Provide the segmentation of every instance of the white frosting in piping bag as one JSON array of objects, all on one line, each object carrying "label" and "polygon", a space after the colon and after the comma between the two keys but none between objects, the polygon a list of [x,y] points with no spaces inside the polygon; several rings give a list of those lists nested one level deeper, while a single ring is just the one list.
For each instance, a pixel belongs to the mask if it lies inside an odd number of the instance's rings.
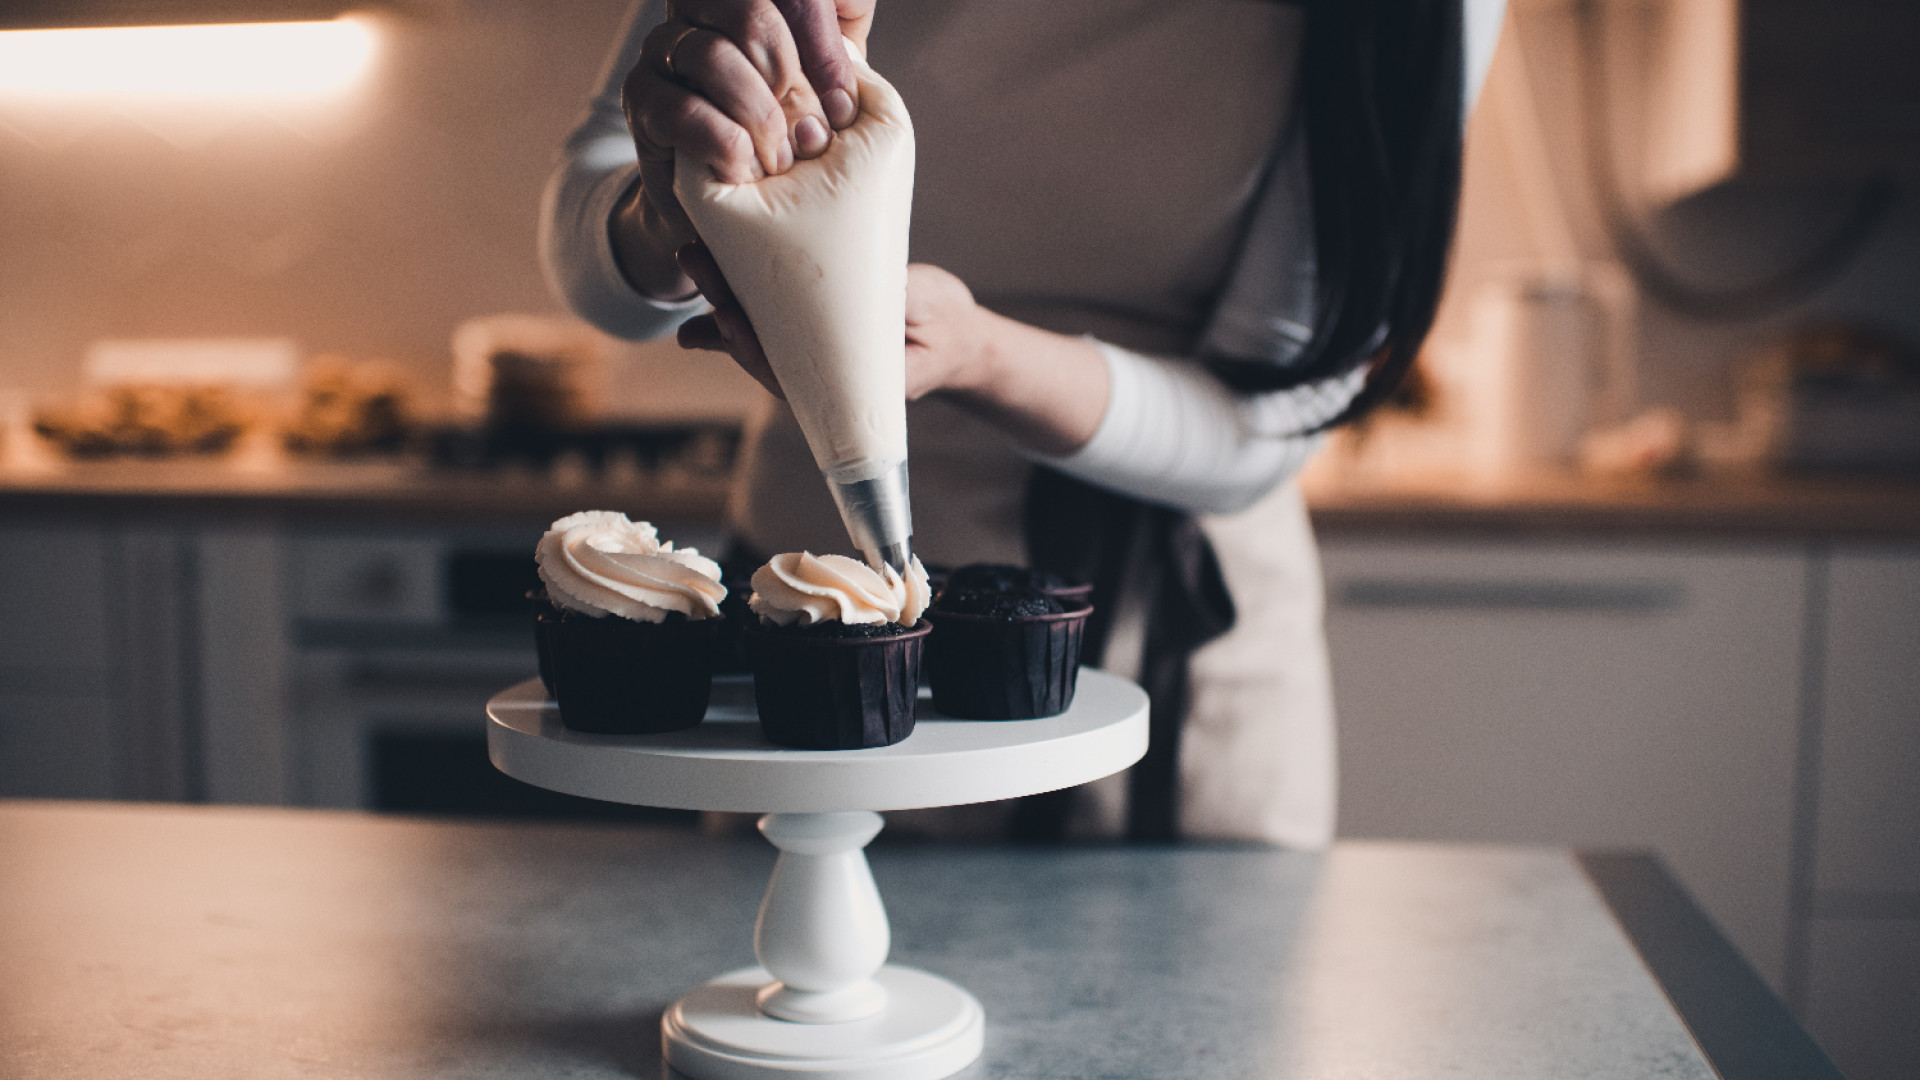
[{"label": "white frosting in piping bag", "polygon": [[884,564],[877,570],[865,563],[839,555],[816,556],[805,552],[777,555],[752,575],[751,611],[782,627],[796,623],[806,626],[830,620],[853,624],[893,622],[912,626],[926,608],[930,595],[927,575],[917,558],[911,560],[905,578]]},{"label": "white frosting in piping bag", "polygon": [[906,109],[895,89],[867,67],[857,48],[847,45],[859,78],[861,113],[852,125],[836,133],[823,156],[797,162],[788,172],[746,184],[721,184],[707,167],[684,162],[676,166],[675,192],[745,310],[822,473],[839,483],[881,476],[907,459],[904,389],[905,288],[914,165],[914,135]]},{"label": "white frosting in piping bag", "polygon": [[651,523],[630,521],[623,513],[587,510],[555,521],[536,547],[537,570],[555,606],[595,617],[613,615],[644,622],[661,622],[673,611],[695,619],[714,618],[726,593],[719,566],[691,548],[675,551],[671,542],[661,543]]}]

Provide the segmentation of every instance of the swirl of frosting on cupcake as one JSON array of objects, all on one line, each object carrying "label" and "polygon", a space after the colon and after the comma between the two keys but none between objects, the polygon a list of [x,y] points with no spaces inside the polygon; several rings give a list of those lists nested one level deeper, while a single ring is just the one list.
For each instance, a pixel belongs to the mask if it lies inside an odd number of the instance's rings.
[{"label": "swirl of frosting on cupcake", "polygon": [[623,513],[587,510],[554,521],[535,549],[538,572],[555,606],[595,617],[611,615],[658,624],[674,611],[696,620],[716,617],[726,593],[719,565],[691,548],[675,550],[671,542],[661,543],[651,523],[630,521]]},{"label": "swirl of frosting on cupcake", "polygon": [[916,558],[912,562],[904,579],[889,565],[876,570],[865,563],[839,555],[818,556],[802,552],[777,555],[753,574],[749,608],[755,613],[773,624],[810,626],[827,620],[855,624],[897,623],[912,626],[927,606],[930,595],[927,573]]}]

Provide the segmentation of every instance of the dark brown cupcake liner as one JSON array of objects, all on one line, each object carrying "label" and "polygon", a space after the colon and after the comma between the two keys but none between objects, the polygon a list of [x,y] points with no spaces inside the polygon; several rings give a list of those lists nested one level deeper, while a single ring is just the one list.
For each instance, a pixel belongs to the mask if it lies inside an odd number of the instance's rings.
[{"label": "dark brown cupcake liner", "polygon": [[713,677],[713,639],[720,620],[671,618],[661,623],[648,623],[612,616],[594,618],[560,612],[550,604],[541,612],[536,601],[536,634],[544,654],[543,673],[567,729],[599,734],[651,734],[690,728],[705,718]]},{"label": "dark brown cupcake liner", "polygon": [[544,620],[558,620],[561,611],[553,605],[545,588],[541,587],[528,591],[526,595],[534,616],[534,635],[537,657],[539,678],[551,697],[553,690],[553,680],[548,635],[544,627]]},{"label": "dark brown cupcake liner", "polygon": [[952,718],[980,720],[1032,719],[1057,715],[1069,708],[1075,693],[1084,629],[1093,607],[1082,603],[1065,612],[1012,618],[928,610],[926,614],[933,627],[927,649],[926,664],[935,707],[941,713]]},{"label": "dark brown cupcake liner", "polygon": [[1094,588],[1091,583],[1079,583],[1053,588],[1042,588],[1038,590],[1058,600],[1071,611],[1078,605],[1088,603]]},{"label": "dark brown cupcake liner", "polygon": [[913,732],[923,645],[931,628],[924,618],[911,629],[885,637],[813,637],[781,632],[750,624],[743,635],[754,675],[755,698],[763,732],[772,743],[793,748],[827,750],[872,748],[901,742]]}]

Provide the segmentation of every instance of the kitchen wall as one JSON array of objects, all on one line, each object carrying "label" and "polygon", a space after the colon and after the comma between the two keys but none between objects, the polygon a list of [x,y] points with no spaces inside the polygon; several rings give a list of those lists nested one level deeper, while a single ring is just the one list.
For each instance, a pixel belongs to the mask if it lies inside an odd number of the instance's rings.
[{"label": "kitchen wall", "polygon": [[558,143],[578,114],[624,13],[623,0],[454,0],[413,15],[379,17],[383,49],[369,84],[351,100],[301,107],[198,108],[33,106],[0,100],[0,386],[54,393],[72,386],[87,342],[108,336],[293,335],[307,350],[392,358],[432,385],[444,385],[450,332],[465,317],[494,311],[555,311],[534,259],[537,200]]}]

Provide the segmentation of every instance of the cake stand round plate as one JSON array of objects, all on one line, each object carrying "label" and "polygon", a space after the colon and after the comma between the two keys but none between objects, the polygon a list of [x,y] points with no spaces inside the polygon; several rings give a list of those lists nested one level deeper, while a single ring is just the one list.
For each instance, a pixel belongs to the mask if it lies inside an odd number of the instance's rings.
[{"label": "cake stand round plate", "polygon": [[923,692],[914,734],[894,746],[852,751],[811,751],[780,748],[761,735],[750,676],[717,677],[705,721],[685,731],[643,736],[592,735],[567,730],[538,680],[529,680],[498,694],[488,704],[488,745],[493,764],[508,775],[543,788],[613,802],[677,809],[767,813],[895,810],[968,804],[1024,796],[1082,784],[1123,770],[1144,755],[1148,739],[1147,695],[1130,681],[1092,669],[1082,669],[1072,707],[1057,717],[1018,721],[958,721],[941,717]]},{"label": "cake stand round plate", "polygon": [[1057,717],[1003,722],[954,720],[940,716],[922,692],[914,734],[895,746],[851,751],[803,751],[774,746],[761,734],[748,676],[716,678],[706,720],[687,731],[645,736],[590,735],[567,730],[537,679],[498,693],[487,705],[489,757],[506,774],[551,790],[614,802],[682,809],[763,813],[759,828],[781,852],[755,927],[755,950],[763,966],[731,972],[690,991],[665,1012],[662,1022],[663,1052],[669,1066],[697,1080],[756,1080],[803,1075],[814,1080],[940,1080],[976,1060],[984,1039],[984,1011],[971,993],[937,975],[885,963],[891,932],[862,850],[883,825],[876,811],[957,805],[1018,797],[1082,784],[1122,770],[1143,757],[1148,743],[1148,698],[1134,683],[1091,669],[1081,670],[1072,708]]}]

